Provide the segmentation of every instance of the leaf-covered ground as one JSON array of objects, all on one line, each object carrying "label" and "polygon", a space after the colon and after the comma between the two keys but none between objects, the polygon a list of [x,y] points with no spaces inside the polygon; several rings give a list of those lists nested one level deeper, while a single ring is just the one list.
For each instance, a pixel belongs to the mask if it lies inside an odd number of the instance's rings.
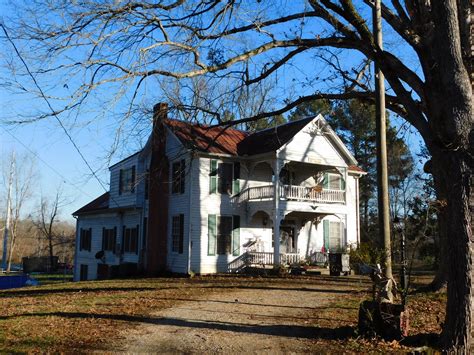
[{"label": "leaf-covered ground", "polygon": [[[4,291],[0,291],[0,352],[9,352],[117,350],[123,349],[123,339],[132,331],[140,331],[142,325],[155,322],[157,314],[194,300],[204,300],[245,290],[248,297],[256,296],[261,304],[262,291],[268,289],[283,290],[289,299],[294,298],[294,304],[298,304],[298,298],[306,291],[325,299],[323,306],[308,307],[307,316],[295,318],[291,323],[300,330],[316,336],[305,338],[301,350],[312,351],[359,353],[386,351],[409,351],[424,345],[434,346],[444,315],[445,294],[418,294],[408,298],[411,328],[409,337],[401,342],[387,342],[376,339],[363,339],[357,335],[358,306],[361,301],[370,297],[371,282],[366,277],[332,277],[324,276],[281,278],[239,277],[221,276],[223,277],[169,278],[118,280],[72,283],[62,283]],[[266,314],[271,311],[270,305],[263,304]]]}]

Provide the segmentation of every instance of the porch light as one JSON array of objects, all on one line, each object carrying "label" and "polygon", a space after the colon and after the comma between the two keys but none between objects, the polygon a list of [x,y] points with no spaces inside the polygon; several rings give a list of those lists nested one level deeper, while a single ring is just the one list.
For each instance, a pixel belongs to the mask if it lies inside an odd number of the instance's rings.
[{"label": "porch light", "polygon": [[267,217],[263,217],[262,220],[263,227],[264,225],[265,227],[268,223],[268,218]]}]

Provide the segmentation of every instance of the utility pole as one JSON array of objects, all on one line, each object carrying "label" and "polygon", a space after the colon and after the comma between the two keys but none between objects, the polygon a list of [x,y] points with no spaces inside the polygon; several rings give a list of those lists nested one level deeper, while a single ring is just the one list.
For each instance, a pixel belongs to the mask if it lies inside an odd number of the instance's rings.
[{"label": "utility pole", "polygon": [[5,272],[7,269],[7,255],[9,231],[10,226],[11,222],[11,191],[13,179],[14,161],[15,159],[13,154],[12,157],[9,178],[8,190],[7,203],[7,212],[5,225],[4,232],[3,246],[2,261],[2,270]]},{"label": "utility pole", "polygon": [[[386,135],[385,98],[385,91],[384,76],[376,59],[374,62],[376,102],[376,115],[377,173],[378,209],[380,242],[385,252],[385,277],[392,280],[391,249],[390,224],[389,209],[388,184],[387,156]],[[381,0],[375,0],[373,15],[373,28],[375,44],[378,48],[383,49],[382,33]]]}]

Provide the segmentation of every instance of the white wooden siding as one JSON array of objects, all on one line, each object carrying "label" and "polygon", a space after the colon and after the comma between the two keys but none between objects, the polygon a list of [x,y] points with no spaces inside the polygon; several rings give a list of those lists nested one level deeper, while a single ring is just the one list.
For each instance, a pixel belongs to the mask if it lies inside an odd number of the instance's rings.
[{"label": "white wooden siding", "polygon": [[318,164],[337,166],[347,166],[347,163],[342,154],[330,140],[326,135],[319,133],[315,133],[313,126],[312,127],[314,121],[310,123],[293,137],[289,142],[280,149],[278,155],[281,159]]}]

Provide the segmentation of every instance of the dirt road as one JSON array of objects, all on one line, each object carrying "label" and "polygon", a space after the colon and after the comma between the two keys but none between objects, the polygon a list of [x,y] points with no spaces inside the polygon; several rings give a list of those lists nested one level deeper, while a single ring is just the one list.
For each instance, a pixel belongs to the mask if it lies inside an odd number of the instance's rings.
[{"label": "dirt road", "polygon": [[[335,336],[334,330],[315,326],[321,321],[321,311],[330,303],[350,291],[346,288],[332,285],[328,286],[307,283],[302,286],[297,284],[273,285],[269,287],[253,287],[219,291],[205,297],[199,297],[183,301],[171,308],[161,311],[127,335],[125,352],[191,353],[313,353],[318,339]],[[352,330],[347,326],[341,329],[347,333]],[[327,319],[345,322],[337,318],[337,311],[334,319]]]}]

